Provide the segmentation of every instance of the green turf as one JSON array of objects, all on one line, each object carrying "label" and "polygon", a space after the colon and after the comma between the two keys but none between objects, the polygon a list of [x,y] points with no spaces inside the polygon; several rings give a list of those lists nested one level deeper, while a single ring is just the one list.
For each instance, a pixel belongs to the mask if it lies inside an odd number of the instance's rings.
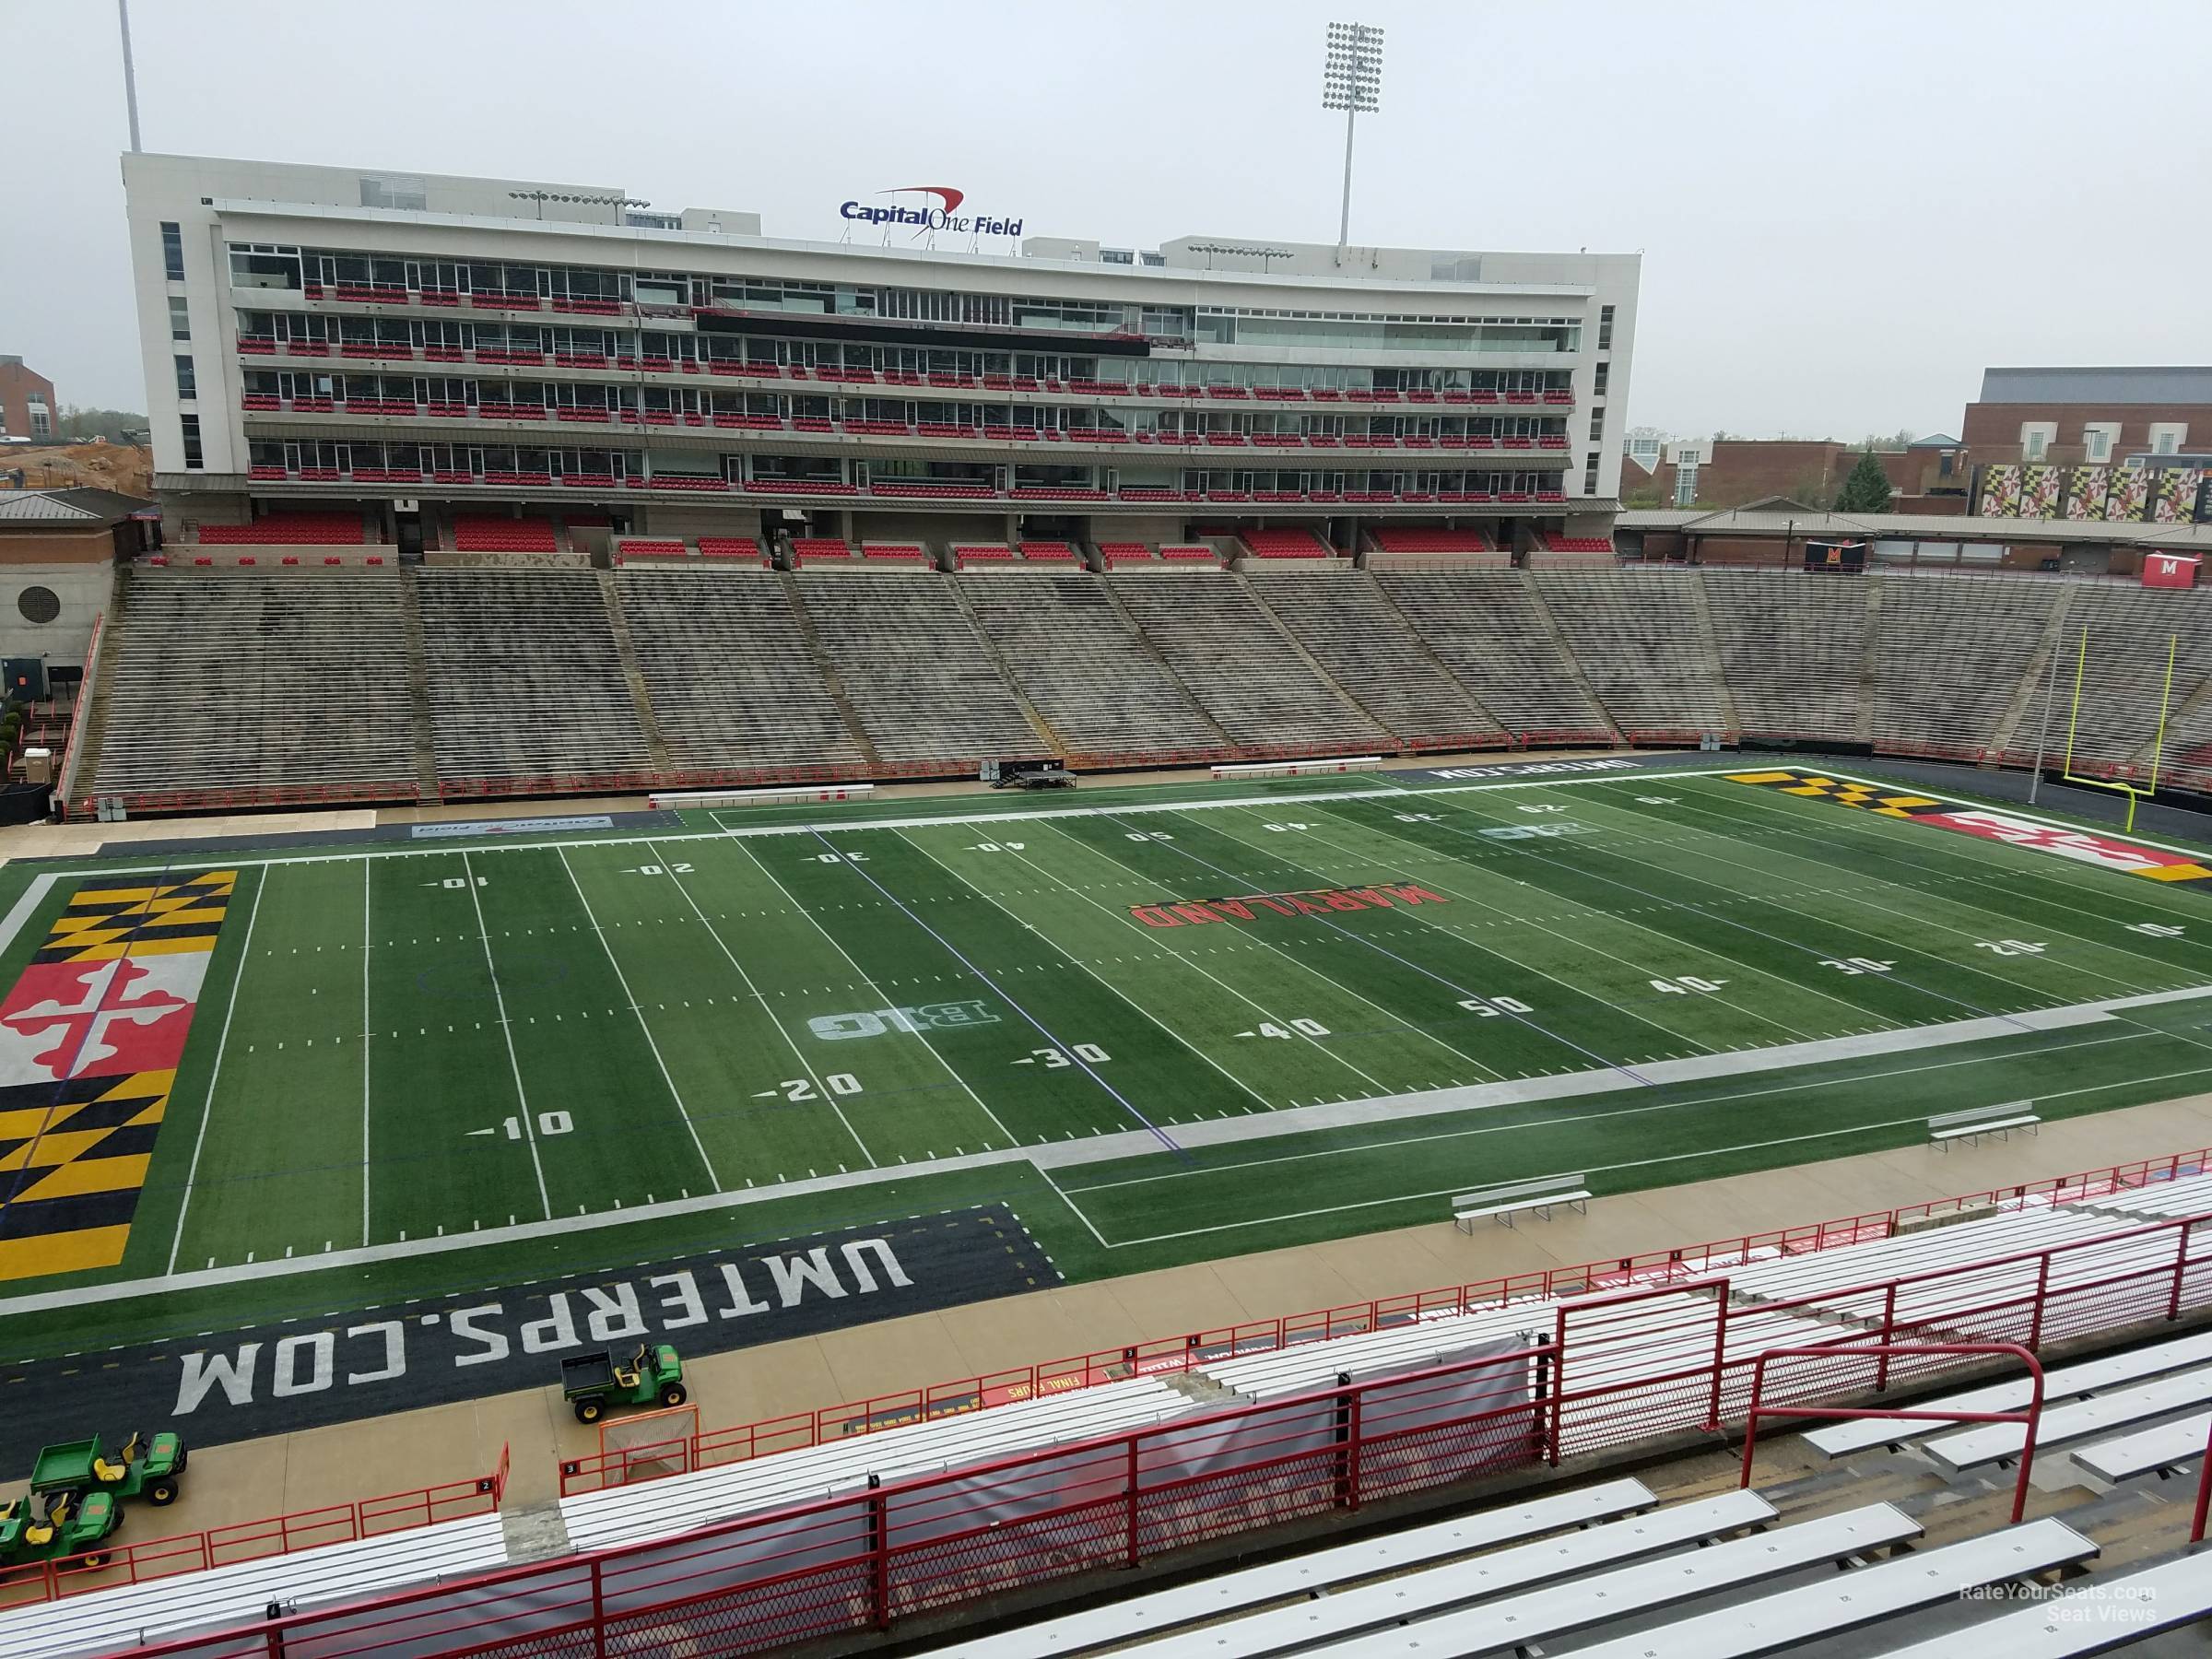
[{"label": "green turf", "polygon": [[[688,815],[686,831],[451,848],[315,849],[180,861],[177,871],[236,865],[241,874],[124,1261],[115,1270],[0,1286],[1,1296],[441,1239],[454,1248],[10,1318],[10,1350],[458,1288],[992,1198],[1006,1199],[1070,1277],[1115,1273],[1441,1217],[1449,1194],[1486,1181],[1577,1170],[1601,1193],[1916,1142],[1930,1112],[2030,1096],[2053,1117],[2193,1091],[2212,1075],[2206,1003],[2173,1001],[2091,1024],[1656,1086],[1640,1069],[1671,1061],[2212,984],[2212,914],[2197,891],[1684,771],[1444,788],[1373,777],[1096,792]],[[1275,1128],[1270,1112],[1571,1073],[1595,1073],[1605,1091]],[[1414,890],[1419,901],[1153,928],[1133,908],[1379,886]],[[946,1167],[965,1156],[1126,1134],[1140,1137],[1109,1161]],[[0,961],[12,977],[86,863],[6,871],[1,899],[41,873],[57,879]],[[522,1241],[503,1229],[581,1215],[610,1225]],[[1252,1138],[1213,1140],[1192,1126],[1250,1118]],[[782,1196],[783,1182],[859,1179]]]}]

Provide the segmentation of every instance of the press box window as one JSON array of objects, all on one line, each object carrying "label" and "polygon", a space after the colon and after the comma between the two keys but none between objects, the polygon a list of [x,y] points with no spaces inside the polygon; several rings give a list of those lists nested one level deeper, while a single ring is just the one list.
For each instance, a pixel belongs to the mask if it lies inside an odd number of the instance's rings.
[{"label": "press box window", "polygon": [[190,356],[178,355],[173,359],[179,398],[196,399],[196,380],[193,359]]},{"label": "press box window", "polygon": [[181,417],[180,420],[184,465],[188,470],[203,469],[204,462],[199,419],[196,415],[188,414]]},{"label": "press box window", "polygon": [[164,221],[160,225],[160,229],[166,276],[168,280],[182,281],[185,276],[182,248],[181,227],[179,223]]}]

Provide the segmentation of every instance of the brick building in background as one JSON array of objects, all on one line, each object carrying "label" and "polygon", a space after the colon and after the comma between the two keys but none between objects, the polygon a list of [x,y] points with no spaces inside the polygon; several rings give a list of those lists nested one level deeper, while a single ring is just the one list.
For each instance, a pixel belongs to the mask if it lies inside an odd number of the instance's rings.
[{"label": "brick building in background", "polygon": [[[1741,440],[1720,438],[1666,442],[1656,456],[1633,441],[1625,449],[1620,494],[1625,506],[1731,508],[1781,497],[1825,508],[1857,462],[1862,446],[1828,440]],[[1927,513],[1963,513],[1967,508],[1968,470],[1959,441],[1936,434],[1904,448],[1875,452],[1900,500],[1896,510]]]},{"label": "brick building in background", "polygon": [[58,435],[59,406],[51,382],[26,366],[20,356],[0,356],[0,437],[12,441],[50,441]]},{"label": "brick building in background", "polygon": [[1980,399],[1966,407],[1962,435],[1974,461],[1976,512],[1987,516],[2167,523],[2205,522],[2212,513],[2206,486],[2212,477],[2212,367],[1987,369]]}]

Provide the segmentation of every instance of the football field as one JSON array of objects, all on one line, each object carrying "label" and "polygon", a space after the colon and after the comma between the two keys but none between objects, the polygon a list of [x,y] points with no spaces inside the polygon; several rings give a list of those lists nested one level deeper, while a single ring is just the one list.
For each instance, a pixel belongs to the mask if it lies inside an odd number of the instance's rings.
[{"label": "football field", "polygon": [[1006,801],[971,797],[690,816],[664,832],[138,856],[10,871],[5,1210],[0,1210],[0,1305],[20,1331],[69,1328],[74,1295],[170,1297],[193,1318],[292,1306],[299,1276],[338,1263],[365,1295],[488,1283],[553,1259],[578,1267],[986,1200],[1006,1203],[1067,1277],[1121,1271],[1446,1217],[1451,1195],[1487,1182],[1576,1171],[1602,1193],[1921,1141],[1929,1113],[2031,1097],[2048,1117],[2192,1092],[2212,1078],[2212,916],[2183,848],[2159,879],[1914,818],[1950,804],[1813,771],[1737,766],[1455,782],[1354,775],[1264,792],[1230,783]]}]

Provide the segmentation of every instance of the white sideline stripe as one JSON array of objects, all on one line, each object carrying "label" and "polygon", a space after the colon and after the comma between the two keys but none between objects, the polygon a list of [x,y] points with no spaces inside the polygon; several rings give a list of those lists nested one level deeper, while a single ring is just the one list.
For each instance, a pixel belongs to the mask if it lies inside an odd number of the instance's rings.
[{"label": "white sideline stripe", "polygon": [[[1126,1159],[1157,1152],[1159,1143],[1149,1131],[1135,1130],[824,1176],[625,1208],[354,1249],[0,1299],[0,1318],[53,1309],[385,1262],[500,1243],[554,1237],[638,1222],[733,1210],[745,1206],[865,1185],[1013,1163],[1029,1163],[1042,1171]],[[2036,1011],[1653,1063],[1641,1068],[1653,1085],[1711,1080],[1850,1059],[2019,1036],[2021,1029],[2060,1030],[2115,1021],[2114,1012],[2148,1004],[2212,996],[2211,984]],[[1178,1143],[1187,1147],[1293,1136],[1314,1129],[1356,1126],[1592,1095],[1642,1093],[1611,1067],[1189,1123],[1176,1126]],[[2144,1028],[2101,1041],[2136,1041],[2162,1034]],[[1431,1194],[1402,1194],[1375,1203],[1456,1194],[1463,1185]],[[1150,1242],[1151,1239],[1101,1241],[1111,1249]],[[1785,1139],[1820,1139],[1833,1130]]]},{"label": "white sideline stripe", "polygon": [[[782,836],[854,833],[877,829],[923,828],[936,824],[972,824],[1282,806],[1288,802],[1402,798],[1406,795],[1571,786],[1623,781],[1626,771],[1599,773],[1439,785],[1418,789],[1396,786],[1360,790],[1300,792],[1290,795],[1241,796],[1217,800],[1194,799],[884,818],[852,819],[616,836],[584,834],[531,842],[487,842],[471,850],[486,853],[523,851],[549,851],[583,844],[612,846],[747,836]],[[417,842],[346,847],[320,853],[233,856],[220,849],[207,852],[208,865],[241,868],[280,865],[326,863],[343,859],[428,856],[431,852]],[[33,885],[60,878],[159,873],[173,865],[100,862],[46,871],[33,878]],[[0,951],[6,950],[31,905],[20,900],[3,924],[9,931],[0,935]],[[1744,767],[1666,770],[1668,778],[1724,776]],[[2187,849],[2167,849],[2210,859],[2212,854]],[[719,809],[707,815],[720,826]]]}]

